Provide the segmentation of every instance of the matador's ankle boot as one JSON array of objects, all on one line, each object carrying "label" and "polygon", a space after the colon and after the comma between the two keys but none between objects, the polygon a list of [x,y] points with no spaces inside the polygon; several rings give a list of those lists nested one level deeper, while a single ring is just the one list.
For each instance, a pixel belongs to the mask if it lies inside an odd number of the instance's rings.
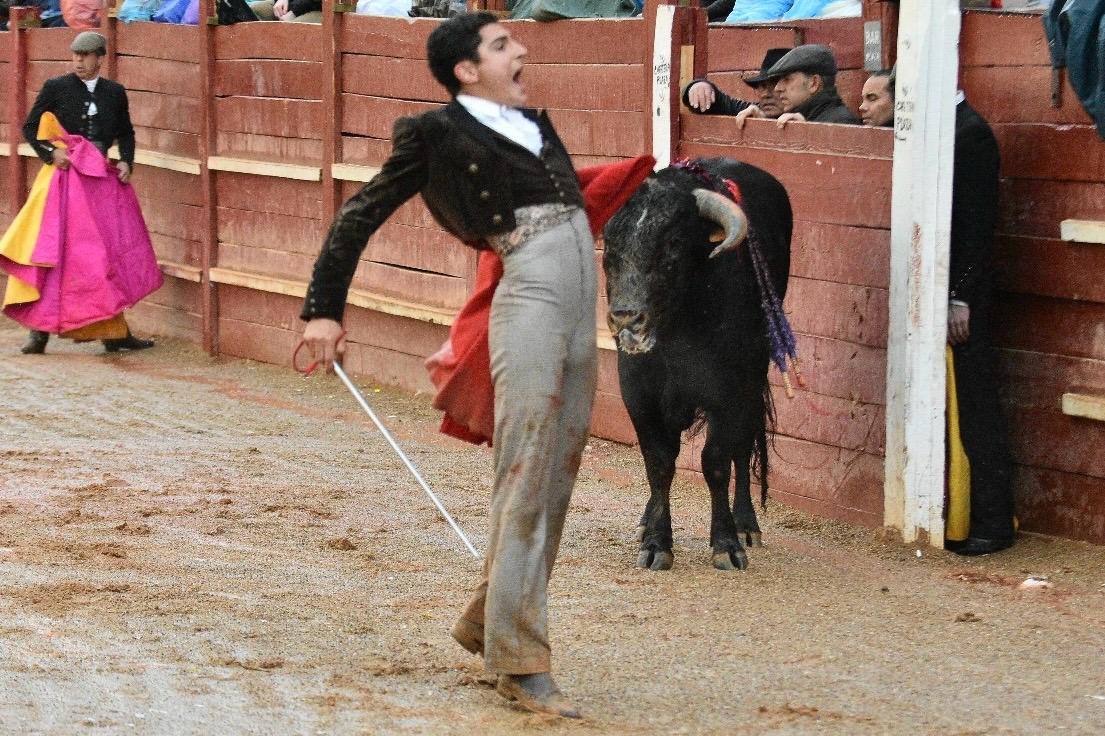
[{"label": "matador's ankle boot", "polygon": [[36,330],[30,330],[27,341],[21,349],[22,354],[43,354],[49,339],[50,334],[48,332]]}]

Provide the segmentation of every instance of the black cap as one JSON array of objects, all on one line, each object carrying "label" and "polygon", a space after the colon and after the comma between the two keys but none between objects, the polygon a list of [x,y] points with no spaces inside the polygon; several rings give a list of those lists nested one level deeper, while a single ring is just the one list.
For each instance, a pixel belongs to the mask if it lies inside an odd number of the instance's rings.
[{"label": "black cap", "polygon": [[793,72],[800,72],[808,74],[818,74],[824,76],[835,76],[837,68],[831,49],[825,45],[815,44],[810,44],[797,47],[790,51],[777,62],[766,74],[771,78],[781,78]]},{"label": "black cap", "polygon": [[743,81],[750,86],[756,86],[772,78],[767,75],[768,70],[786,55],[792,49],[786,48],[772,48],[766,52],[761,65],[760,71],[758,74],[744,78]]}]

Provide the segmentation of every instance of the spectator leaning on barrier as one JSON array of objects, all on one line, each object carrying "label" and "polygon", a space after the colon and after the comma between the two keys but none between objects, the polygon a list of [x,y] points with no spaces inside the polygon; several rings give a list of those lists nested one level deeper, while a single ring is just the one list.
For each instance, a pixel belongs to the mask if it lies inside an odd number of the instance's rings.
[{"label": "spectator leaning on barrier", "polygon": [[870,127],[889,127],[893,125],[894,119],[894,78],[891,70],[880,70],[871,75],[866,81],[862,89],[859,111],[863,124]]},{"label": "spectator leaning on barrier", "polygon": [[683,90],[683,103],[695,113],[714,115],[737,115],[755,104],[763,113],[763,117],[776,118],[783,112],[775,92],[775,80],[766,75],[766,71],[790,51],[786,48],[773,48],[766,52],[760,70],[757,74],[742,79],[757,92],[759,99],[757,103],[752,103],[729,96],[720,90],[711,82],[705,79],[694,79]]},{"label": "spectator leaning on barrier", "polygon": [[[844,103],[835,88],[836,64],[831,50],[825,45],[804,45],[791,50],[768,71],[767,76],[777,80],[775,90],[783,110],[776,123],[781,127],[792,121],[855,124],[860,122]],[[758,107],[752,106],[738,115],[738,125],[742,127],[744,119],[748,117],[762,118],[768,117]]]},{"label": "spectator leaning on barrier", "polygon": [[248,4],[259,20],[264,21],[275,21],[273,20],[322,24],[322,0],[269,0],[257,0]]}]

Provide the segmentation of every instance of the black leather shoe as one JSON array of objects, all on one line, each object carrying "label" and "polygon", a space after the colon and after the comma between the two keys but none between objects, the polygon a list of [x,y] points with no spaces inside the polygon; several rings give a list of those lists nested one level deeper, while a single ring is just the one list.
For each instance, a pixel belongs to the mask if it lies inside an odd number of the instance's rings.
[{"label": "black leather shoe", "polygon": [[21,349],[22,354],[43,354],[49,339],[50,334],[48,332],[36,330],[30,330],[27,341]]},{"label": "black leather shoe", "polygon": [[156,346],[153,340],[137,338],[129,333],[126,337],[122,338],[103,340],[103,344],[106,352],[112,353],[122,351],[135,351],[150,348]]},{"label": "black leather shoe", "polygon": [[946,549],[960,555],[967,556],[979,556],[998,552],[1014,545],[1014,537],[994,539],[975,537],[969,537],[964,540],[956,542],[949,541],[945,544]]}]

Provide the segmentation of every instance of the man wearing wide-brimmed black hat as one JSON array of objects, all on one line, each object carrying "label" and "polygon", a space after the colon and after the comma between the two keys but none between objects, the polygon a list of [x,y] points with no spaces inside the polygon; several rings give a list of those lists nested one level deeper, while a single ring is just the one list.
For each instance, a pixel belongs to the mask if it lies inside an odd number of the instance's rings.
[{"label": "man wearing wide-brimmed black hat", "polygon": [[755,104],[729,96],[716,87],[713,83],[705,79],[693,79],[683,90],[683,103],[694,113],[716,115],[738,115],[743,111],[755,106],[763,113],[762,117],[777,118],[783,111],[774,92],[775,80],[767,75],[767,71],[791,50],[786,48],[773,48],[766,52],[759,72],[742,80],[756,91],[758,100]]},{"label": "man wearing wide-brimmed black hat", "polygon": [[[836,89],[837,66],[831,50],[826,45],[810,44],[797,47],[789,52],[768,70],[767,76],[775,80],[775,92],[784,111],[777,119],[777,124],[781,127],[792,121],[803,121],[829,123],[856,124],[861,122],[844,103]],[[746,117],[769,117],[760,110],[750,108],[741,114]],[[738,118],[738,124],[743,124],[743,120]]]}]

